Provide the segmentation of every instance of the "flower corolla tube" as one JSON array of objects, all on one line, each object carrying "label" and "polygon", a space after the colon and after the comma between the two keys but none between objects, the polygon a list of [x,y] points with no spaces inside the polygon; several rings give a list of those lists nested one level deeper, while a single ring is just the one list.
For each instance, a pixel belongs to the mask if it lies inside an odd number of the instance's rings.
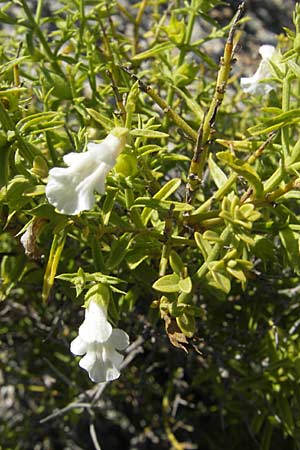
[{"label": "flower corolla tube", "polygon": [[269,61],[274,55],[275,51],[275,47],[270,45],[262,45],[258,51],[262,58],[257,70],[252,77],[242,77],[240,81],[241,89],[246,93],[257,95],[265,95],[269,93],[274,88],[271,83],[265,82],[260,82],[263,80],[271,77],[271,73],[269,65]]},{"label": "flower corolla tube", "polygon": [[117,379],[120,375],[120,369],[124,356],[119,352],[125,350],[129,343],[129,337],[122,329],[114,329],[108,321],[105,308],[101,306],[97,303],[91,300],[85,311],[85,319],[79,329],[78,336],[71,342],[70,349],[74,355],[83,356],[79,362],[79,366],[87,371],[91,380],[96,383],[107,382]]},{"label": "flower corolla tube", "polygon": [[105,183],[107,174],[114,166],[117,158],[125,146],[127,129],[123,128],[116,128],[100,143],[88,143],[86,152],[80,153],[72,152],[67,154],[62,158],[68,167],[64,168],[55,167],[49,171],[49,179],[46,188],[46,196],[50,204],[56,207],[59,212],[70,215],[75,215],[85,210],[91,210],[95,203],[94,190],[102,195],[105,191]]}]

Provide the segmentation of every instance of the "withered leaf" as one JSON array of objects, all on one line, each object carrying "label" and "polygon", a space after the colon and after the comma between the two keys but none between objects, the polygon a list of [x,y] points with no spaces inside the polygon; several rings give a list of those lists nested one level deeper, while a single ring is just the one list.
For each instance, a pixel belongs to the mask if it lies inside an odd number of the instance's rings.
[{"label": "withered leaf", "polygon": [[186,337],[181,331],[176,322],[176,319],[171,317],[167,314],[163,314],[162,318],[165,322],[165,326],[166,332],[171,343],[174,346],[181,349],[187,353],[188,353],[188,350],[185,345],[189,345],[189,343]]}]

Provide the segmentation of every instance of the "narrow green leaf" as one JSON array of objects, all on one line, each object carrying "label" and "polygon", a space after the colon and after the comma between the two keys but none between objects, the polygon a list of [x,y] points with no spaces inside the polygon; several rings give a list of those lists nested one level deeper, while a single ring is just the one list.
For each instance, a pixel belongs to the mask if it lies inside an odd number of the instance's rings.
[{"label": "narrow green leaf", "polygon": [[260,448],[259,450],[270,450],[272,434],[273,434],[273,427],[269,421],[266,421],[263,432]]},{"label": "narrow green leaf", "polygon": [[184,265],[182,260],[178,253],[174,250],[171,250],[169,257],[169,259],[170,265],[173,271],[179,275],[183,272],[184,268]]},{"label": "narrow green leaf", "polygon": [[228,151],[218,152],[217,155],[218,159],[222,161],[223,163],[228,165],[231,168],[239,175],[244,177],[253,187],[256,193],[257,197],[261,196],[263,192],[263,184],[260,179],[260,178],[255,170],[251,165],[246,162],[235,157],[232,153]]},{"label": "narrow green leaf", "polygon": [[[166,199],[174,193],[179,187],[181,183],[181,179],[177,178],[174,178],[167,182],[153,197],[154,200],[164,200]],[[143,211],[141,215],[142,220],[145,226],[146,225],[147,225],[152,213],[151,209],[155,209],[157,207],[156,206],[149,208],[146,207]],[[166,207],[168,208],[171,206],[169,205]],[[146,206],[145,204],[141,206]],[[138,201],[139,199],[135,200]]]},{"label": "narrow green leaf", "polygon": [[8,142],[7,144],[0,148],[0,188],[7,185],[8,180],[9,166],[9,158],[12,147]]},{"label": "narrow green leaf", "polygon": [[217,187],[220,188],[226,183],[227,179],[227,177],[220,167],[217,165],[213,158],[212,154],[209,155],[208,163],[211,176]]},{"label": "narrow green leaf", "polygon": [[87,111],[90,116],[98,123],[103,126],[106,130],[111,130],[113,127],[114,129],[114,122],[110,119],[97,111],[91,108],[87,108]]},{"label": "narrow green leaf", "polygon": [[230,292],[231,288],[231,284],[230,279],[226,275],[216,271],[211,270],[208,274],[207,276],[210,285],[215,287],[223,292],[227,294]]},{"label": "narrow green leaf", "polygon": [[287,432],[290,436],[293,436],[293,434],[295,427],[292,410],[288,400],[285,396],[284,393],[279,392],[277,401],[280,412],[280,415],[285,428]]},{"label": "narrow green leaf", "polygon": [[289,111],[288,111],[278,115],[271,119],[270,119],[263,123],[257,125],[248,129],[248,132],[252,135],[265,134],[270,132],[270,130],[272,131],[290,123],[294,121],[300,121],[300,109],[294,109]]},{"label": "narrow green leaf", "polygon": [[195,232],[194,236],[195,240],[195,241],[203,256],[205,260],[207,259],[212,250],[212,247],[210,243],[205,239],[203,237],[199,232]]},{"label": "narrow green leaf", "polygon": [[286,253],[286,256],[289,262],[298,275],[300,272],[300,260],[299,247],[298,243],[299,235],[292,231],[290,227],[287,227],[279,231],[279,236]]},{"label": "narrow green leaf", "polygon": [[150,58],[155,56],[162,52],[170,49],[174,47],[174,44],[170,41],[159,44],[156,45],[150,49],[140,53],[132,57],[131,60],[136,61],[137,61]]},{"label": "narrow green leaf", "polygon": [[113,242],[109,256],[106,261],[105,263],[107,268],[111,270],[117,267],[125,257],[127,251],[127,247],[129,243],[131,237],[129,233],[125,233],[125,234]]},{"label": "narrow green leaf", "polygon": [[289,67],[296,76],[296,77],[300,79],[300,68],[298,64],[293,60],[289,60],[287,63]]},{"label": "narrow green leaf", "polygon": [[167,138],[169,135],[166,133],[154,130],[148,129],[133,129],[128,133],[132,136],[135,137],[150,138],[155,139],[159,138],[159,139],[163,138]]},{"label": "narrow green leaf", "polygon": [[46,269],[44,276],[42,294],[42,298],[44,302],[47,301],[48,298],[53,285],[57,269],[62,251],[63,250],[66,238],[66,232],[65,232],[58,234],[59,233],[54,234],[54,235],[47,264]]},{"label": "narrow green leaf", "polygon": [[104,225],[107,225],[109,222],[110,217],[115,201],[115,200],[117,193],[117,189],[109,189],[106,191],[106,195],[103,206],[101,210],[102,210],[103,217],[103,221]]},{"label": "narrow green leaf", "polygon": [[[143,206],[150,210],[150,216],[151,214],[151,209],[158,210],[169,210],[172,205],[174,210],[175,211],[189,211],[193,210],[193,206],[189,204],[172,201],[160,200],[154,198],[144,197],[138,197],[132,206],[132,208],[143,207]],[[143,223],[145,224],[145,214],[143,214],[145,210],[144,210],[141,216],[142,216]]]}]

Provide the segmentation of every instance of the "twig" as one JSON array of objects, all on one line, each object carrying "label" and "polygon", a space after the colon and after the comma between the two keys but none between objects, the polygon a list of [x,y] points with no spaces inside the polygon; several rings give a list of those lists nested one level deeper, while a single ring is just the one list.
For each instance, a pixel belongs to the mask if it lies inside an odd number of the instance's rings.
[{"label": "twig", "polygon": [[96,450],[101,450],[101,447],[98,440],[94,423],[93,419],[93,415],[91,415],[91,418],[89,428],[90,435],[93,443]]},{"label": "twig", "polygon": [[[207,113],[204,119],[201,136],[201,141],[198,145],[198,155],[196,161],[193,159],[189,173],[195,175],[190,178],[191,191],[197,188],[201,179],[203,170],[208,157],[209,145],[217,113],[222,103],[225,93],[233,59],[234,47],[233,38],[239,21],[244,12],[245,6],[245,2],[242,1],[233,20],[225,46],[223,56],[220,60],[220,67],[218,72],[215,90],[213,98]],[[193,183],[193,179],[196,181]]]},{"label": "twig", "polygon": [[66,384],[69,386],[72,386],[73,384],[69,379],[68,377],[67,377],[59,370],[45,357],[42,358],[42,359],[58,377],[59,378]]},{"label": "twig", "polygon": [[198,136],[197,132],[192,129],[185,120],[180,117],[171,107],[166,101],[162,99],[154,89],[150,86],[146,84],[134,74],[130,72],[128,68],[124,66],[120,66],[121,69],[130,76],[136,81],[138,81],[139,88],[153,99],[155,103],[157,103],[166,115],[170,117],[176,125],[180,128],[189,136],[196,142]]}]

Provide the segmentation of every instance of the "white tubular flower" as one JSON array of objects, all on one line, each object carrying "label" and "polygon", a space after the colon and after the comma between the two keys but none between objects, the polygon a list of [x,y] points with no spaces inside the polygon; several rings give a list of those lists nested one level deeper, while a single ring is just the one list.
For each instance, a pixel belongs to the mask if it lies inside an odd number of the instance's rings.
[{"label": "white tubular flower", "polygon": [[86,210],[90,210],[94,205],[95,200],[94,195],[94,190],[101,194],[105,193],[105,186],[106,176],[116,163],[116,159],[124,148],[126,139],[127,129],[123,128],[116,128],[100,143],[88,143],[87,148],[87,152],[81,153],[77,153],[73,152],[65,155],[63,159],[68,168],[54,168],[49,171],[49,180],[46,189],[46,196],[49,202],[59,210],[62,214],[74,215]]},{"label": "white tubular flower", "polygon": [[79,334],[71,343],[70,349],[73,354],[80,356],[85,355],[79,362],[79,366],[87,371],[91,380],[98,383],[111,381],[117,379],[120,375],[120,367],[124,357],[118,352],[125,349],[129,344],[129,337],[122,329],[113,329],[107,318],[105,309],[93,301],[91,301],[86,309],[84,322],[79,329]]},{"label": "white tubular flower", "polygon": [[259,54],[263,57],[256,72],[252,77],[242,77],[240,81],[241,88],[245,93],[249,93],[255,95],[267,95],[274,87],[269,83],[261,83],[261,80],[271,77],[271,74],[269,66],[269,61],[274,55],[275,47],[270,45],[262,45],[259,49]]}]

